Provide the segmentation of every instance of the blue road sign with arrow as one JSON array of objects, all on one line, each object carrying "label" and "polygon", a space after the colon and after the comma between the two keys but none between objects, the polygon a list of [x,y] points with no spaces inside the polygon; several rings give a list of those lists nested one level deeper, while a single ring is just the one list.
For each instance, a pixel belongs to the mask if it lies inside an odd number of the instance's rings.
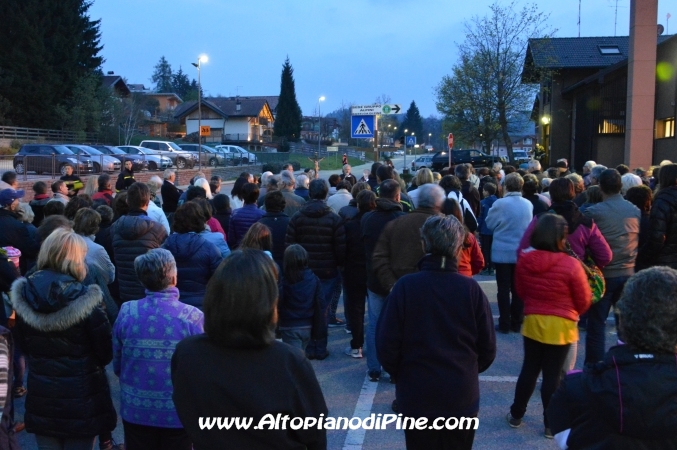
[{"label": "blue road sign with arrow", "polygon": [[416,143],[416,136],[407,136],[406,139],[406,145],[409,146],[414,146]]},{"label": "blue road sign with arrow", "polygon": [[351,138],[374,138],[374,131],[375,115],[352,115],[351,118]]}]

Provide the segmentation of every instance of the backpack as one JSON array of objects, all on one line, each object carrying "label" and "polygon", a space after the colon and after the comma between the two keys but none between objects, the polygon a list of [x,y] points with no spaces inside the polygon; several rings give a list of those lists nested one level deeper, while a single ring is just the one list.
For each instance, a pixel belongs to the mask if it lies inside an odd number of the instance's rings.
[{"label": "backpack", "polygon": [[465,199],[463,197],[461,193],[452,190],[447,197],[448,198],[455,200],[459,203],[463,216],[464,224],[466,225],[470,232],[474,233],[477,230],[478,226],[477,220],[472,210]]}]

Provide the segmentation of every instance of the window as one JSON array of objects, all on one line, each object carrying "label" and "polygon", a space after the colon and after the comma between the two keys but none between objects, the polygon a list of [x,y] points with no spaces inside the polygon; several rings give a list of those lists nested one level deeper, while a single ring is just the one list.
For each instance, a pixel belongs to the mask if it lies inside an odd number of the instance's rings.
[{"label": "window", "polygon": [[618,46],[616,45],[599,45],[599,50],[602,55],[619,55],[621,54]]},{"label": "window", "polygon": [[470,157],[479,157],[481,156],[479,152],[477,151],[471,151],[470,153]]},{"label": "window", "polygon": [[656,121],[656,139],[667,138],[675,138],[675,117],[671,117],[673,118],[660,119]]},{"label": "window", "polygon": [[625,133],[625,119],[605,119],[600,123],[598,133],[601,134],[621,134]]}]

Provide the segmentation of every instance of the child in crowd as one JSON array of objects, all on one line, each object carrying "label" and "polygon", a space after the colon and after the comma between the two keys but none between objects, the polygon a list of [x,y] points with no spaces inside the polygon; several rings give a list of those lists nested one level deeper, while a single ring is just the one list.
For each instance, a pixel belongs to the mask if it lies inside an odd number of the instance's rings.
[{"label": "child in crowd", "polygon": [[278,306],[278,328],[282,341],[304,351],[311,338],[316,339],[324,338],[320,335],[326,332],[322,317],[326,310],[325,304],[319,279],[308,267],[308,254],[304,248],[296,243],[288,247],[285,251]]},{"label": "child in crowd", "polygon": [[494,275],[495,271],[491,259],[491,250],[493,239],[493,231],[489,229],[486,223],[486,218],[489,210],[497,199],[496,194],[497,187],[494,183],[489,182],[484,183],[482,192],[483,196],[483,200],[481,202],[481,211],[478,220],[478,229],[480,236],[480,244],[485,263],[484,269],[481,273],[485,275]]}]

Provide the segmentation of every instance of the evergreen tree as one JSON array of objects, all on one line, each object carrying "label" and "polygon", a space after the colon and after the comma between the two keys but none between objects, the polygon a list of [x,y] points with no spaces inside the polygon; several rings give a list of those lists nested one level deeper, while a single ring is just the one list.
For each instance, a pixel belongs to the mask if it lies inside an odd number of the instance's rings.
[{"label": "evergreen tree", "polygon": [[274,125],[274,135],[291,141],[295,141],[299,139],[302,125],[302,114],[301,109],[297,101],[295,91],[295,84],[293,76],[293,69],[288,58],[284,62],[281,78],[281,87],[276,118]]},{"label": "evergreen tree", "polygon": [[191,89],[190,81],[188,77],[182,70],[181,65],[179,70],[172,75],[172,92],[176,93],[180,97],[185,100],[186,96]]},{"label": "evergreen tree", "polygon": [[155,91],[162,93],[169,93],[174,92],[173,79],[173,74],[171,66],[164,56],[162,56],[158,63],[155,65],[153,74],[151,80],[155,85]]},{"label": "evergreen tree", "polygon": [[412,131],[415,137],[418,144],[422,144],[425,142],[423,138],[423,124],[420,112],[414,101],[412,101],[409,108],[406,113],[405,117],[399,129],[403,131],[403,130],[408,129],[407,136],[411,136]]},{"label": "evergreen tree", "polygon": [[91,21],[87,13],[92,3],[86,0],[3,0],[2,4],[3,24],[0,30],[0,93],[5,107],[9,105],[4,120],[18,126],[49,128],[56,128],[61,120],[55,111],[58,105],[72,98],[79,83],[97,71],[103,60],[99,53],[102,48],[100,44],[100,21]]}]

